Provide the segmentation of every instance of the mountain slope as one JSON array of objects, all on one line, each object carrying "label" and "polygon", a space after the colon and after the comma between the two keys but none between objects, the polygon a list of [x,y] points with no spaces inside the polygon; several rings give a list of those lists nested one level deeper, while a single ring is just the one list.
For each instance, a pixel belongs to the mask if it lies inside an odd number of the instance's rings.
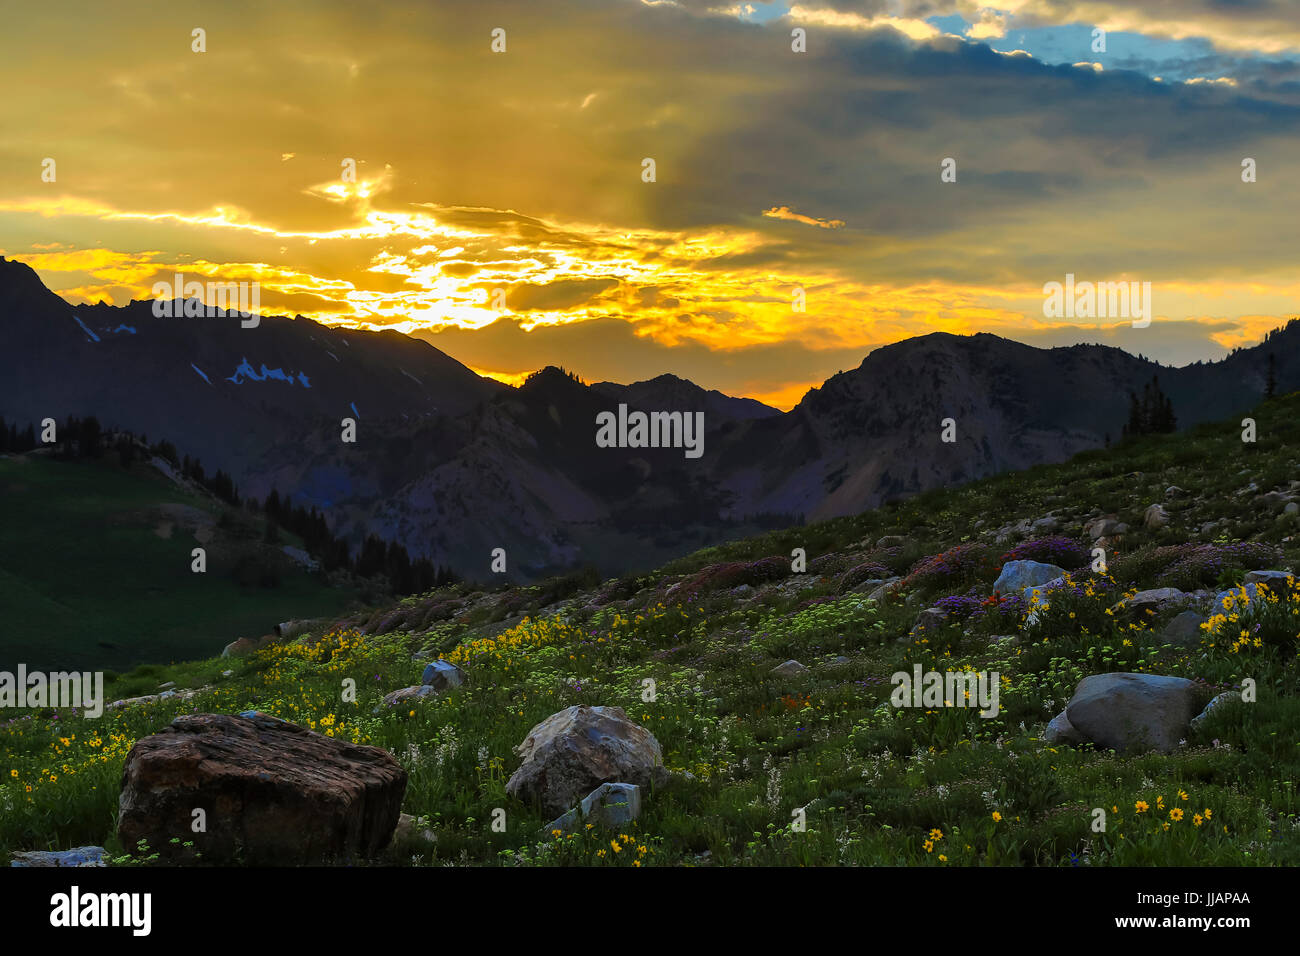
[{"label": "mountain slope", "polygon": [[[322,508],[333,532],[356,545],[370,532],[399,541],[411,553],[483,580],[493,548],[506,548],[510,579],[530,579],[590,562],[611,573],[648,567],[697,547],[767,527],[854,513],[897,498],[1067,457],[1118,438],[1127,416],[1128,396],[1158,375],[1183,427],[1240,412],[1262,397],[1269,354],[1282,390],[1300,387],[1300,322],[1222,361],[1173,369],[1103,346],[1038,349],[994,336],[935,333],[876,349],[855,369],[830,378],[786,414],[667,375],[629,385],[584,385],[556,369],[544,370],[518,389],[480,377],[427,343],[395,332],[371,333],[328,328],[305,318],[265,317],[251,330],[234,318],[156,319],[150,305],[72,307],[44,288],[31,268],[0,259],[0,416],[19,423],[84,414],[160,439],[233,475],[242,492],[261,499],[275,489],[297,504]],[[704,455],[688,460],[680,449],[596,447],[596,415],[622,404],[644,411],[704,411]],[[341,442],[342,419],[356,420],[356,442]],[[942,440],[946,419],[953,420],[955,442]]]}]

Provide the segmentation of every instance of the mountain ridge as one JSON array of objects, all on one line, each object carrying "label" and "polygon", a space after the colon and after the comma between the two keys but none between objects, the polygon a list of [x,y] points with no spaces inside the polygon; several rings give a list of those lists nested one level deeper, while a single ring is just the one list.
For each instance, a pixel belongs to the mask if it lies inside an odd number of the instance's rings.
[{"label": "mountain ridge", "polygon": [[[412,553],[476,578],[487,575],[492,549],[506,548],[510,579],[528,580],[590,562],[611,573],[652,566],[680,553],[766,527],[851,514],[932,488],[1055,461],[1119,438],[1128,412],[1128,395],[1157,375],[1183,427],[1223,418],[1253,405],[1264,393],[1266,353],[1275,355],[1277,383],[1284,391],[1300,387],[1300,323],[1294,322],[1220,361],[1171,368],[1111,346],[1081,344],[1042,349],[983,332],[968,337],[938,331],[873,349],[855,369],[831,376],[786,413],[667,374],[630,384],[582,382],[548,366],[516,387],[484,378],[426,341],[390,330],[374,332],[328,327],[306,317],[264,316],[256,328],[242,328],[237,318],[158,318],[149,300],[73,307],[45,287],[33,269],[14,259],[0,263],[0,326],[8,345],[0,356],[0,416],[20,422],[94,414],[105,424],[171,440],[179,449],[231,474],[244,493],[261,499],[275,489],[298,505],[321,507],[334,533],[356,545],[370,532],[401,543]],[[596,448],[595,416],[622,403],[649,410],[705,411],[704,456],[686,460],[680,448]],[[356,426],[356,443],[341,441],[344,418]],[[956,441],[942,441],[946,419],[953,420]]]}]

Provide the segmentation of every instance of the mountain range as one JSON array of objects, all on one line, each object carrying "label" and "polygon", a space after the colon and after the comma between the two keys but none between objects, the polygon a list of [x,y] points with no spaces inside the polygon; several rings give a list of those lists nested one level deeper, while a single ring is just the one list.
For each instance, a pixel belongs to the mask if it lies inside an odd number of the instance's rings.
[{"label": "mountain range", "polygon": [[[786,413],[669,375],[631,384],[585,383],[555,367],[542,369],[517,388],[480,376],[427,342],[398,333],[328,327],[305,317],[265,316],[251,329],[237,319],[155,317],[152,301],[73,306],[49,290],[26,264],[0,257],[0,417],[20,424],[94,414],[103,425],[170,440],[180,451],[233,475],[242,494],[262,498],[275,489],[296,503],[321,507],[335,533],[356,543],[372,532],[474,579],[488,578],[493,548],[506,549],[508,578],[525,581],[587,563],[607,574],[648,568],[696,548],[771,527],[856,513],[931,488],[1067,458],[1119,438],[1129,412],[1129,396],[1157,375],[1182,427],[1227,417],[1254,405],[1265,392],[1270,354],[1279,392],[1300,388],[1300,322],[1220,361],[1170,368],[1101,344],[1039,349],[993,335],[927,334],[873,350],[856,369],[835,374]],[[679,448],[597,447],[596,416],[622,405],[645,411],[704,412],[704,454],[692,460]],[[342,441],[344,418],[355,422],[355,443]],[[956,440],[943,441],[943,420],[953,419]]]}]

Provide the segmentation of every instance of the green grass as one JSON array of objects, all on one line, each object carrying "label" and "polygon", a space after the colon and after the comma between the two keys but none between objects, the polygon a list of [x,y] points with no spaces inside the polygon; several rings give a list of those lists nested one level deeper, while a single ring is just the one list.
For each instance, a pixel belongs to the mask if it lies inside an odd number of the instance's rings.
[{"label": "green grass", "polygon": [[143,465],[129,472],[105,463],[53,460],[29,455],[0,459],[0,523],[5,544],[0,552],[0,602],[5,626],[0,634],[0,661],[25,663],[30,668],[127,669],[136,664],[209,656],[237,637],[265,635],[280,620],[341,611],[353,598],[285,561],[278,587],[242,586],[234,573],[239,560],[274,550],[260,545],[260,528],[252,517],[237,513],[231,530],[218,528],[209,544],[207,573],[191,572],[191,550],[200,543],[174,520],[168,537],[163,506],[184,506],[218,518],[229,510],[210,498],[189,494]]},{"label": "green grass", "polygon": [[[1260,442],[1243,447],[1235,422],[1080,455],[1069,462],[927,495],[867,514],[732,543],[683,558],[656,573],[598,585],[537,586],[482,593],[456,587],[400,602],[404,623],[385,634],[357,632],[392,611],[341,617],[323,641],[273,646],[248,659],[150,667],[112,681],[110,699],[168,680],[208,690],[187,705],[172,700],[113,712],[98,720],[28,716],[0,729],[0,850],[102,844],[121,854],[112,833],[122,762],[131,742],[166,725],[178,712],[262,710],[328,734],[388,748],[411,774],[404,807],[437,834],[434,846],[396,846],[381,862],[432,864],[727,865],[1297,865],[1300,861],[1300,673],[1298,662],[1300,595],[1247,611],[1269,639],[1239,647],[1227,621],[1190,649],[1163,644],[1158,634],[1167,616],[1109,612],[1121,594],[1152,585],[1160,567],[1149,549],[1172,543],[1253,541],[1277,548],[1277,567],[1300,569],[1300,526],[1241,491],[1251,481],[1262,491],[1300,475],[1300,394],[1259,407]],[[1060,533],[1075,535],[1087,511],[1115,512],[1133,529],[1109,561],[1132,578],[1078,573],[1078,593],[1055,599],[1036,621],[951,625],[910,637],[917,611],[947,592],[932,581],[913,603],[840,593],[837,575],[709,591],[683,606],[664,601],[667,586],[709,565],[807,549],[808,557],[843,554],[846,567],[874,559],[904,561],[980,541],[990,558],[970,572],[977,593],[988,594],[1003,550],[981,533],[1056,508],[1077,512]],[[673,778],[644,797],[642,817],[624,835],[592,831],[558,839],[539,831],[550,817],[506,795],[505,782],[519,763],[512,751],[535,723],[572,704],[617,704],[658,738]],[[1206,697],[1249,676],[1258,684],[1258,700],[1218,709],[1176,754],[1124,756],[1044,742],[1041,732],[1084,676],[1118,669],[1175,675],[1204,681]],[[1001,674],[1001,714],[986,720],[970,709],[900,710],[890,706],[890,674],[919,663],[925,669],[972,668]],[[419,681],[421,649],[445,655],[467,670],[469,685],[395,714],[371,714],[382,693]],[[1140,517],[1156,501],[1168,504],[1171,526],[1147,532]],[[778,681],[768,671],[791,656],[811,669],[800,677]],[[884,534],[906,536],[905,557],[876,553],[875,540]],[[1227,566],[1213,583],[1227,585],[1247,569]],[[360,688],[355,704],[340,698],[346,677]],[[490,827],[496,809],[506,812],[505,833]],[[1165,496],[1169,484],[1189,490],[1187,498]],[[643,699],[646,679],[655,681],[655,700]]]}]

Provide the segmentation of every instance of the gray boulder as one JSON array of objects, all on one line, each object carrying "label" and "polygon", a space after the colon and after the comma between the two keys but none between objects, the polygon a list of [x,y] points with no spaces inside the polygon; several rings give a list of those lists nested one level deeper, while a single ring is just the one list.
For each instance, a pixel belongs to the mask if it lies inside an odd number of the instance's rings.
[{"label": "gray boulder", "polygon": [[1192,610],[1187,610],[1180,613],[1166,624],[1161,634],[1162,639],[1167,643],[1183,647],[1193,647],[1199,645],[1203,632],[1201,625],[1208,620],[1205,616]]},{"label": "gray boulder", "polygon": [[1166,753],[1173,751],[1186,735],[1191,719],[1198,711],[1202,692],[1197,684],[1184,678],[1121,672],[1089,676],[1080,682],[1065,712],[1069,723],[1085,737],[1100,747],[1123,753],[1136,753],[1154,749]]},{"label": "gray boulder", "polygon": [[1051,564],[1027,560],[1015,560],[1004,564],[994,585],[994,590],[1001,594],[1016,591],[1022,591],[1026,588],[1045,584],[1063,576],[1067,572],[1062,568]]},{"label": "gray boulder", "polygon": [[466,675],[459,667],[445,660],[434,660],[427,665],[423,673],[422,684],[434,687],[438,692],[461,686],[465,681]]},{"label": "gray boulder", "polygon": [[1189,601],[1189,597],[1186,593],[1176,588],[1164,587],[1140,591],[1128,598],[1122,600],[1116,605],[1116,609],[1123,607],[1139,611],[1148,610],[1156,610],[1169,605]]},{"label": "gray boulder", "polygon": [[1246,584],[1266,583],[1271,591],[1275,591],[1287,585],[1288,579],[1295,577],[1291,572],[1276,570],[1256,570],[1246,573],[1244,580]]},{"label": "gray boulder", "polygon": [[634,784],[614,782],[603,784],[582,800],[579,809],[581,818],[587,822],[613,829],[622,828],[639,817],[641,809],[641,788]]},{"label": "gray boulder", "polygon": [[1211,608],[1211,614],[1229,613],[1233,610],[1241,610],[1245,603],[1252,603],[1259,598],[1259,582],[1249,582],[1240,587],[1221,591],[1215,596]]},{"label": "gray boulder", "polygon": [[1168,525],[1170,520],[1169,516],[1162,505],[1157,503],[1149,506],[1144,515],[1144,525],[1149,529],[1157,529]]},{"label": "gray boulder", "polygon": [[85,846],[61,851],[21,851],[13,853],[10,865],[16,867],[105,867],[105,848],[97,846]]},{"label": "gray boulder", "polygon": [[793,660],[788,660],[773,668],[770,673],[775,676],[787,678],[794,677],[808,672],[808,668],[797,661]]},{"label": "gray boulder", "polygon": [[602,783],[620,781],[645,786],[662,785],[670,776],[663,765],[661,745],[648,730],[630,721],[619,706],[572,706],[555,714],[533,727],[516,751],[523,761],[507,783],[507,793],[522,800],[539,802],[547,812],[558,814],[575,805],[583,794],[589,794]]}]

